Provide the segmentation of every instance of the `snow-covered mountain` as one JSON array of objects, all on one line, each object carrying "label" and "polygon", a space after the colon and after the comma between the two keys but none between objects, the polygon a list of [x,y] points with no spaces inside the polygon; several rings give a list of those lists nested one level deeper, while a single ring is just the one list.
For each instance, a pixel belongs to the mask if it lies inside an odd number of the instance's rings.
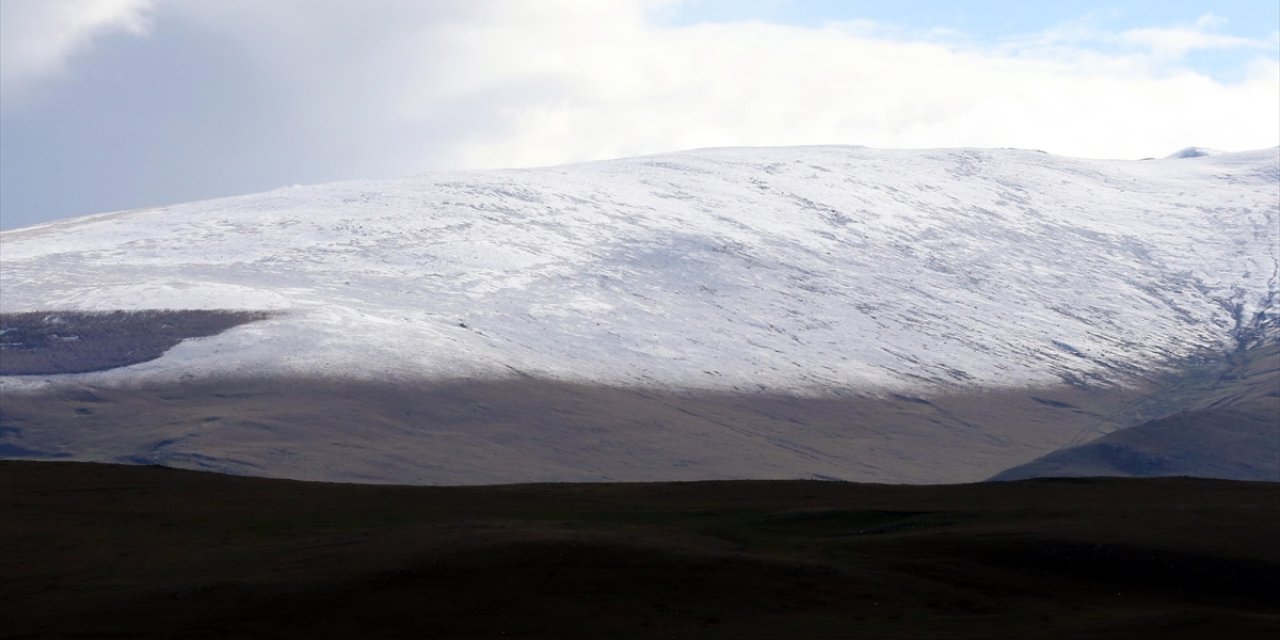
[{"label": "snow-covered mountain", "polygon": [[156,360],[105,371],[52,377],[16,376],[0,379],[10,393],[51,384],[136,385],[247,374],[408,381],[535,379],[626,388],[807,396],[935,396],[989,390],[1053,387],[1123,388],[1142,385],[1189,357],[1233,351],[1280,328],[1280,149],[1212,155],[1184,153],[1149,161],[1081,160],[1022,150],[887,150],[833,146],[763,149],[714,149],[539,169],[452,173],[282,189],[261,194],[80,218],[0,233],[0,311],[191,309],[266,310],[273,315],[211,337],[186,341]]},{"label": "snow-covered mountain", "polygon": [[1044,384],[1061,380],[1123,382],[1127,373],[1198,352],[1229,347],[1242,327],[1275,322],[1279,313],[1277,150],[1144,162],[1078,160],[1015,150],[893,151],[846,147],[719,149],[544,169],[450,174],[306,187],[155,209],[94,216],[3,233],[3,311],[204,308],[282,311],[272,319],[181,346],[153,363],[86,376],[97,380],[245,371],[446,377],[529,375],[615,384],[750,390],[821,391]]}]

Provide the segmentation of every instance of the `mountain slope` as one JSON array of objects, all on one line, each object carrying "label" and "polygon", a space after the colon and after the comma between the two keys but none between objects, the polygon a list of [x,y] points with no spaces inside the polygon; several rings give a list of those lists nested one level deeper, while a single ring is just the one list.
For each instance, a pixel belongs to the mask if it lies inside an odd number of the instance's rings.
[{"label": "mountain slope", "polygon": [[1276,317],[1276,150],[1191,159],[1143,162],[1082,161],[1023,151],[895,151],[821,147],[706,151],[538,170],[456,174],[312,187],[50,224],[3,234],[5,310],[207,308],[286,311],[279,317],[180,348],[137,373],[241,370],[447,377],[522,373],[584,381],[722,389],[895,388],[962,383],[989,385],[1120,379],[1141,364],[1224,346],[1237,321]]},{"label": "mountain slope", "polygon": [[1187,409],[1103,436],[1087,443],[1063,449],[997,474],[994,479],[1007,480],[1052,476],[1128,476],[1143,477],[1175,475],[1280,482],[1280,343],[1272,343],[1233,355],[1236,365],[1219,374],[1199,403],[1191,403],[1198,393],[1184,388],[1180,398],[1189,405]]},{"label": "mountain slope", "polygon": [[[170,389],[177,385],[259,385],[251,380],[298,378],[419,390],[471,384],[509,398],[582,385],[695,400],[772,397],[850,403],[840,411],[806,409],[768,413],[753,442],[815,448],[830,464],[807,466],[805,455],[782,462],[702,467],[702,477],[827,475],[893,481],[978,479],[1065,446],[1156,417],[1125,410],[1185,360],[1212,357],[1273,338],[1280,321],[1278,150],[1135,162],[1080,160],[1016,150],[889,151],[847,146],[770,149],[717,149],[535,170],[456,173],[307,187],[157,209],[94,216],[0,234],[0,312],[198,309],[270,312],[265,318],[180,344],[155,360],[73,376],[5,376],[5,434],[13,448],[82,456],[84,417],[64,403],[41,413],[38,397],[71,397],[81,389]],[[321,439],[342,449],[366,427],[319,412],[294,425],[266,406],[236,423],[288,442],[286,454],[306,458],[312,474],[323,462],[307,458]],[[638,420],[629,400],[604,402],[603,415],[577,413],[585,426],[627,436],[608,443],[621,451],[672,419]],[[542,478],[575,477],[574,444],[540,440],[537,430],[517,453],[537,459]],[[919,443],[950,430],[964,464],[949,466],[938,449],[889,447],[903,463],[865,476],[857,468],[879,465],[891,435]],[[225,438],[185,451],[225,467],[265,474],[281,463],[265,451],[237,443],[246,465],[228,465]],[[145,430],[92,454],[94,460],[153,455],[165,438]],[[453,422],[398,414],[392,423],[421,451]],[[678,429],[637,477],[664,478],[689,433]],[[227,410],[175,413],[166,429],[191,430]],[[358,476],[383,466],[391,452],[369,443]],[[1019,398],[1016,410],[959,411],[997,397]],[[465,449],[478,457],[504,441],[464,435]],[[742,446],[723,423],[704,450]],[[447,479],[490,478],[493,470],[478,460]],[[545,424],[568,425],[565,406],[554,406]],[[872,425],[843,415],[907,416]],[[317,404],[306,390],[277,402]],[[993,447],[1004,454],[966,459],[975,447]],[[531,385],[515,395],[491,390],[524,381]],[[887,408],[860,415],[854,406],[867,401]],[[504,404],[515,417],[537,403]],[[594,390],[570,404],[596,407]],[[475,401],[453,400],[458,411],[469,412]],[[1040,424],[1045,412],[1070,419]],[[840,434],[837,446],[813,432]]]}]

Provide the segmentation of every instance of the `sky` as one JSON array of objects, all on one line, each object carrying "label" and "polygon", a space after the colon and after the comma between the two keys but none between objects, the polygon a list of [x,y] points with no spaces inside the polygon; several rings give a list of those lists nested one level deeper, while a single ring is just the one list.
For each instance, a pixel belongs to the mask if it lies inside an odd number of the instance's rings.
[{"label": "sky", "polygon": [[1071,156],[1132,159],[1165,155],[1192,144],[1232,151],[1280,145],[1280,3],[1270,0],[1108,2],[773,0],[62,0],[0,0],[0,229],[10,229],[77,215],[152,206],[344,179],[394,177],[431,171],[548,165],[703,147],[844,144],[897,148],[1018,147]]}]

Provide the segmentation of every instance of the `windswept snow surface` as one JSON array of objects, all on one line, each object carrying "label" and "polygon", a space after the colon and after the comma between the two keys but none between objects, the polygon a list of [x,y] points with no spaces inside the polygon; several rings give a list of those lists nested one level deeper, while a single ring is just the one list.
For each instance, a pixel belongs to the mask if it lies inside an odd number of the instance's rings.
[{"label": "windswept snow surface", "polygon": [[810,394],[1070,383],[1124,384],[1132,375],[1203,350],[1231,349],[1242,332],[1277,326],[1280,297],[1280,163],[1277,149],[1147,162],[1080,160],[1021,150],[884,150],[832,147],[714,149],[541,169],[455,173],[284,189],[260,194],[76,219],[1,233],[0,310],[243,309],[279,311],[273,318],[179,345],[157,361],[76,377],[84,382],[117,383],[236,373],[446,379],[524,375],[619,385]]}]

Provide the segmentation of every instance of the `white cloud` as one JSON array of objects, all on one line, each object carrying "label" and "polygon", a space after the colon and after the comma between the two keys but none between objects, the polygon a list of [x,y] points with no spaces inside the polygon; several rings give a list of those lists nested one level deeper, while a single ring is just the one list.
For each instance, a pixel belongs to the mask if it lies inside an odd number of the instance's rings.
[{"label": "white cloud", "polygon": [[1213,32],[1227,23],[1224,19],[1207,13],[1192,25],[1167,27],[1150,27],[1127,30],[1120,34],[1120,39],[1128,44],[1147,48],[1157,55],[1178,59],[1193,50],[1218,49],[1252,49],[1264,51],[1275,49],[1275,45],[1268,42]]},{"label": "white cloud", "polygon": [[[1192,143],[1234,149],[1268,146],[1280,143],[1280,74],[1275,59],[1260,55],[1242,81],[1227,83],[1155,59],[1151,51],[1109,53],[1083,48],[1010,52],[997,48],[919,40],[863,22],[809,29],[754,22],[673,28],[654,25],[635,11],[587,22],[553,14],[534,25],[497,13],[438,27],[429,54],[449,64],[419,66],[433,70],[419,81],[400,85],[386,98],[405,121],[433,118],[440,104],[477,104],[461,120],[469,134],[448,149],[446,165],[489,166],[542,164],[699,146],[852,143],[876,146],[1030,146],[1068,155],[1122,157],[1157,155]],[[440,164],[441,149],[425,152],[421,164]],[[1208,37],[1195,46],[1233,45]],[[1161,40],[1151,48],[1172,46]]]},{"label": "white cloud", "polygon": [[[338,174],[401,174],[431,168],[538,165],[701,146],[853,143],[874,146],[1017,146],[1079,156],[1132,157],[1158,155],[1192,144],[1228,149],[1256,148],[1280,143],[1280,68],[1274,47],[1220,34],[1212,16],[1191,25],[1108,33],[1088,22],[1011,43],[984,46],[953,33],[909,32],[864,21],[810,28],[755,22],[669,26],[655,20],[661,0],[492,0],[446,1],[384,0],[374,3],[332,0],[171,0],[155,9],[155,29],[165,29],[167,21],[209,33],[274,90],[270,113],[255,122],[227,122],[243,140],[270,139],[265,128],[298,130],[294,148],[246,149],[246,153],[279,153],[278,162],[326,153],[354,168]],[[51,73],[95,34],[111,29],[145,32],[148,2],[94,3],[98,11],[71,19],[65,12],[23,37],[53,34],[44,48],[29,44],[11,71],[6,43],[5,82]],[[1241,78],[1223,82],[1168,61],[1191,49],[1224,46],[1256,52]],[[247,126],[265,127],[257,137]]]},{"label": "white cloud", "polygon": [[1061,24],[1034,34],[1019,34],[1008,38],[1001,48],[1005,53],[1045,58],[1077,58],[1101,55],[1130,62],[1138,61],[1149,66],[1181,62],[1186,55],[1194,51],[1208,50],[1250,52],[1273,58],[1280,52],[1280,32],[1275,33],[1270,40],[1241,37],[1219,32],[1227,25],[1227,19],[1207,13],[1190,24],[1153,26],[1116,31],[1107,28],[1106,24],[1117,16],[1117,11],[1094,11],[1076,20]]},{"label": "white cloud", "polygon": [[70,58],[88,46],[96,36],[115,31],[144,36],[150,26],[146,14],[153,0],[5,0],[0,6],[0,92],[6,101],[18,99],[35,84],[63,72]]}]

